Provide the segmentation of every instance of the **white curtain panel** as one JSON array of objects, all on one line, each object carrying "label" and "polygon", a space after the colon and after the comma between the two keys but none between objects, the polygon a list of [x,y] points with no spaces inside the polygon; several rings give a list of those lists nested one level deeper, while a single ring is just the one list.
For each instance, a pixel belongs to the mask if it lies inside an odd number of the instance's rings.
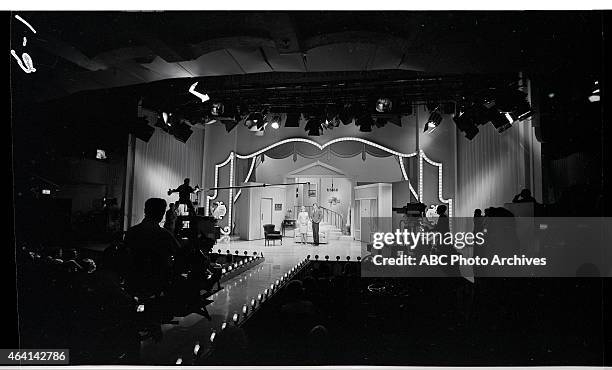
[{"label": "white curtain panel", "polygon": [[479,126],[480,133],[470,142],[462,136],[458,138],[458,154],[457,209],[456,216],[463,217],[471,217],[475,208],[483,209],[493,206],[498,207],[512,201],[513,197],[525,187],[530,187],[530,183],[527,177],[529,162],[529,147],[525,145],[523,135],[532,135],[531,128],[518,129],[520,127],[513,127],[500,135],[491,125]]},{"label": "white curtain panel", "polygon": [[[148,143],[137,139],[135,147],[134,168],[134,177],[131,226],[141,222],[144,216],[144,204],[147,199],[153,197],[165,199],[169,203],[178,201],[178,194],[166,195],[169,188],[173,189],[183,183],[184,178],[190,178],[192,187],[199,184],[202,188],[202,174],[204,149],[204,130],[194,128],[193,133],[186,143],[182,143],[169,134],[157,128],[153,135]],[[200,193],[200,202],[202,203],[202,193]]]}]

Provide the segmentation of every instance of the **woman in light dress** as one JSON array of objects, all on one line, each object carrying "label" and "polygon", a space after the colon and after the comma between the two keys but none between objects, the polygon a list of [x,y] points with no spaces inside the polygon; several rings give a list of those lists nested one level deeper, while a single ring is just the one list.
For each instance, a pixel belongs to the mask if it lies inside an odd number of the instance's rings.
[{"label": "woman in light dress", "polygon": [[306,244],[307,240],[308,226],[309,219],[309,215],[304,206],[302,206],[297,218],[298,230],[301,236],[302,244]]}]

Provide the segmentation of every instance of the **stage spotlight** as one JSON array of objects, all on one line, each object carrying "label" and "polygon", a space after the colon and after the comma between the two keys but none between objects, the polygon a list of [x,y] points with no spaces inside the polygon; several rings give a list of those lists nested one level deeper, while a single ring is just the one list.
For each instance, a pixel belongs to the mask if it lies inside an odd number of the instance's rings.
[{"label": "stage spotlight", "polygon": [[267,126],[269,122],[267,121],[265,115],[264,117],[263,114],[261,119],[257,119],[256,126],[259,131],[264,131]]},{"label": "stage spotlight", "polygon": [[330,121],[326,119],[325,120],[321,122],[323,123],[321,125],[324,130],[327,129],[332,129],[333,127],[331,125]]},{"label": "stage spotlight", "polygon": [[465,111],[460,113],[459,115],[453,118],[454,121],[460,131],[464,132],[465,136],[468,140],[472,140],[478,133],[479,131],[476,124],[474,120],[473,114],[469,111]]},{"label": "stage spotlight", "polygon": [[493,97],[494,103],[494,108],[503,113],[510,113],[513,118],[515,118],[514,121],[522,121],[533,115],[534,113],[527,99],[527,94],[518,90],[502,90],[495,93]]},{"label": "stage spotlight", "polygon": [[166,112],[162,112],[158,117],[157,122],[156,120],[155,126],[156,126],[162,129],[167,132],[168,132],[171,126],[175,123],[174,120],[174,116],[170,113]]},{"label": "stage spotlight", "polygon": [[269,113],[265,118],[265,119],[270,126],[274,129],[278,129],[279,128],[283,118],[281,114],[273,113]]},{"label": "stage spotlight", "polygon": [[491,119],[490,110],[480,103],[469,103],[469,105],[462,108],[459,113],[453,119],[460,131],[464,132],[466,137],[471,141],[479,132],[477,126],[487,124]]},{"label": "stage spotlight", "polygon": [[425,125],[423,133],[428,133],[428,134],[433,132],[441,123],[443,119],[442,115],[437,111],[437,107],[430,115]]},{"label": "stage spotlight", "polygon": [[353,104],[349,104],[347,103],[342,106],[338,113],[338,119],[345,125],[347,125],[352,124],[355,118],[355,114],[356,110],[354,105]]},{"label": "stage spotlight", "polygon": [[372,116],[369,114],[365,114],[356,119],[356,125],[359,126],[361,132],[370,132],[372,131],[372,127],[373,121]]},{"label": "stage spotlight", "polygon": [[262,114],[258,112],[253,112],[255,113],[251,113],[246,117],[245,122],[246,127],[251,131],[259,131],[259,130],[261,126],[259,125],[263,125],[262,120],[263,122],[263,116]]},{"label": "stage spotlight", "polygon": [[317,117],[313,117],[309,118],[305,127],[305,131],[309,132],[308,133],[308,136],[320,136],[321,133],[323,129],[321,120]]},{"label": "stage spotlight", "polygon": [[509,129],[516,120],[512,116],[509,112],[501,112],[491,107],[491,122],[496,129],[501,133]]},{"label": "stage spotlight", "polygon": [[334,104],[330,104],[325,107],[325,112],[324,117],[325,119],[324,124],[325,122],[325,127],[329,129],[333,129],[334,127],[338,127],[340,123],[339,115],[339,111],[336,105]]},{"label": "stage spotlight", "polygon": [[379,98],[377,101],[375,110],[380,113],[386,113],[391,111],[392,109],[392,102],[390,99],[386,98]]},{"label": "stage spotlight", "polygon": [[213,103],[211,109],[211,114],[214,116],[218,116],[223,114],[224,112],[224,105],[221,103]]}]

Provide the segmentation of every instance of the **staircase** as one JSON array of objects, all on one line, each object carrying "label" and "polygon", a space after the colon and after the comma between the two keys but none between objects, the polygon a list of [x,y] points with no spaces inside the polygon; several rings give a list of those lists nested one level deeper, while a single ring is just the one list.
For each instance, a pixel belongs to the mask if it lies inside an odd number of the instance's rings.
[{"label": "staircase", "polygon": [[342,231],[337,227],[324,221],[319,224],[319,230],[320,232],[324,232],[327,234],[328,240],[339,240],[342,235]]},{"label": "staircase", "polygon": [[[319,231],[327,234],[328,240],[334,240],[345,239],[342,233],[341,228],[344,224],[343,216],[339,213],[330,209],[326,208],[322,206],[319,206],[323,213],[323,219],[319,225]],[[294,206],[294,214],[297,216],[300,211],[301,206]],[[305,206],[310,215],[312,211],[312,206]],[[349,237],[349,240],[352,240],[352,237]]]}]

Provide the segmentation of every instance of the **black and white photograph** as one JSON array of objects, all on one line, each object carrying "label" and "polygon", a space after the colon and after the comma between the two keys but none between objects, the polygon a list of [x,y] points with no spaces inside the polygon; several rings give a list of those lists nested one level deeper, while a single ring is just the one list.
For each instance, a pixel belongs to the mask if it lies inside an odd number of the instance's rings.
[{"label": "black and white photograph", "polygon": [[480,8],[401,9],[412,4],[367,4],[368,10],[346,3],[346,9],[276,8],[215,4],[226,9],[145,9],[101,9],[81,9],[82,3],[60,9],[24,10],[15,2],[3,13],[7,30],[10,184],[7,302],[7,344],[0,348],[0,368],[21,366],[126,369],[155,366],[302,368],[545,367],[610,367],[611,327],[612,225],[608,192],[609,116],[605,110],[610,12],[599,7],[558,10]]}]

